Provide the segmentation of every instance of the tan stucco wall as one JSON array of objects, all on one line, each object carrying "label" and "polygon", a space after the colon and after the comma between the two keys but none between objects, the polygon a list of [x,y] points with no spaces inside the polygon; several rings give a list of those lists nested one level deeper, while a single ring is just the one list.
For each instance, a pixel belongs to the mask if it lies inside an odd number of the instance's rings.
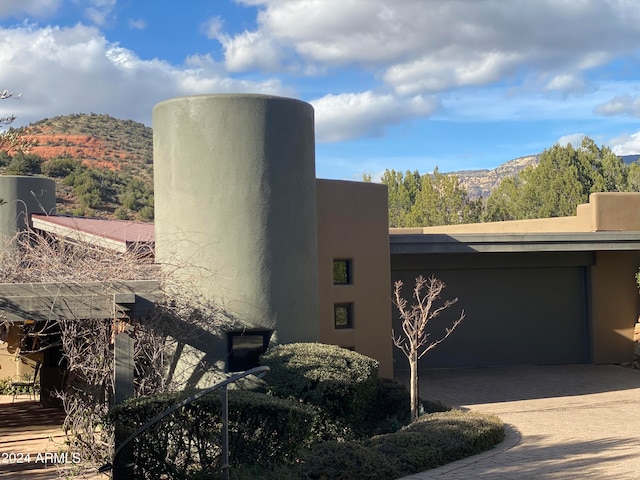
[{"label": "tan stucco wall", "polygon": [[390,234],[451,233],[562,233],[608,231],[640,231],[640,193],[616,193],[595,193],[590,195],[588,204],[578,205],[576,215],[574,216],[538,219],[456,225],[427,227],[403,228],[390,228]]},{"label": "tan stucco wall", "polygon": [[599,193],[590,195],[590,209],[591,223],[593,231],[640,231],[640,193]]},{"label": "tan stucco wall", "polygon": [[20,378],[26,375],[32,375],[36,360],[42,363],[42,353],[32,355],[22,356],[18,355],[21,333],[19,327],[11,326],[6,341],[0,344],[0,380],[8,378]]},{"label": "tan stucco wall", "polygon": [[[318,242],[318,271],[320,318],[320,341],[354,349],[358,352],[379,360],[381,377],[393,378],[391,331],[390,276],[390,261],[386,186],[378,184],[327,180],[317,180]],[[354,303],[354,329],[334,329],[334,303]],[[353,280],[351,285],[333,285],[333,259],[352,259],[352,274]]]},{"label": "tan stucco wall", "polygon": [[638,317],[638,288],[634,277],[640,265],[640,252],[596,252],[596,264],[591,267],[591,299],[592,345],[593,363],[605,364],[626,362],[630,360],[633,350],[633,335],[634,325]]},{"label": "tan stucco wall", "polygon": [[[640,265],[640,251],[598,251],[589,272],[591,353],[593,363],[619,363],[629,361],[633,350],[633,329],[638,317],[639,298],[635,275]],[[390,229],[390,234],[518,233],[633,232],[640,232],[640,193],[595,193],[590,195],[588,204],[578,205],[576,216],[555,218],[419,228]]]}]

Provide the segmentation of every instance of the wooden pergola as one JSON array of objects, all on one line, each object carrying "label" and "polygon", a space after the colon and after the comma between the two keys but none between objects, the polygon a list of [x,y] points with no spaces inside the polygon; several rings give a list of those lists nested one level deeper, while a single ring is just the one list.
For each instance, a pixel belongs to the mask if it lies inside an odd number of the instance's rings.
[{"label": "wooden pergola", "polygon": [[[23,323],[28,320],[39,322],[54,321],[61,319],[77,320],[92,319],[117,319],[125,322],[129,319],[143,316],[150,312],[162,296],[159,280],[138,280],[136,281],[36,283],[22,283],[0,284],[0,310],[7,321],[14,323]],[[131,327],[125,324],[125,328],[115,334],[114,345],[115,386],[114,401],[119,403],[133,396],[134,377],[133,339],[130,334]],[[45,385],[47,378],[42,376],[43,390],[48,391]]]}]

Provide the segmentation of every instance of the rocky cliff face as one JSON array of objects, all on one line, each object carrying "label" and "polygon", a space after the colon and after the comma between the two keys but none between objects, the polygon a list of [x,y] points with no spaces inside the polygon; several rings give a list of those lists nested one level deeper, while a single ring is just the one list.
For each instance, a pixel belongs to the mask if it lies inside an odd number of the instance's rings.
[{"label": "rocky cliff face", "polygon": [[531,155],[514,159],[503,164],[492,170],[477,170],[450,172],[452,174],[457,175],[462,185],[466,188],[471,199],[483,198],[487,198],[493,189],[497,187],[504,178],[516,176],[520,171],[529,166],[533,166],[537,165],[539,159],[539,155]]}]

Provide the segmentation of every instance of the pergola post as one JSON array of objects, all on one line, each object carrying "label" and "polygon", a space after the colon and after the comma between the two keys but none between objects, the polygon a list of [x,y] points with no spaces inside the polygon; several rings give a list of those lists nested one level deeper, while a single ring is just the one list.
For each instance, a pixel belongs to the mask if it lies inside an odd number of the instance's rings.
[{"label": "pergola post", "polygon": [[[114,403],[119,404],[134,396],[134,348],[133,329],[129,324],[125,324],[124,328],[115,335],[114,342],[114,361],[115,371],[114,394]],[[130,479],[133,475],[133,464],[132,445],[128,445],[123,449],[121,453],[114,461],[113,480],[119,480]],[[115,425],[115,449],[128,437],[128,432],[123,429],[121,425]]]}]

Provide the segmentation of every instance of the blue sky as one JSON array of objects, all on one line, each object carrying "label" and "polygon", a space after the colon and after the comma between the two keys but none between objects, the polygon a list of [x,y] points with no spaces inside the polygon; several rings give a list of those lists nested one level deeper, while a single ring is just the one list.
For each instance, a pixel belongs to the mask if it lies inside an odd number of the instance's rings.
[{"label": "blue sky", "polygon": [[16,114],[18,126],[47,117],[76,113],[103,113],[151,125],[151,109],[160,101],[177,96],[208,93],[254,92],[289,96],[312,103],[316,112],[316,168],[318,177],[357,180],[365,173],[379,175],[384,169],[432,171],[437,165],[442,172],[493,167],[516,157],[537,153],[557,142],[575,141],[585,134],[623,154],[640,153],[640,2],[624,0],[185,0],[181,2],[130,0],[1,0],[0,5],[0,87],[22,93],[20,100],[0,102],[0,116]]}]

